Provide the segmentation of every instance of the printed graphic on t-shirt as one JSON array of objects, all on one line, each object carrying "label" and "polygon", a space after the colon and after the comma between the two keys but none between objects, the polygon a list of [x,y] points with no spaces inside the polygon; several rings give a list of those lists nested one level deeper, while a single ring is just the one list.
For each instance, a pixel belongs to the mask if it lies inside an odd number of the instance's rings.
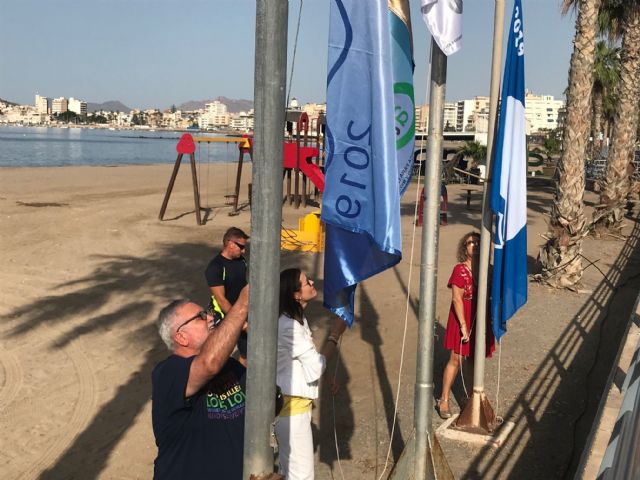
[{"label": "printed graphic on t-shirt", "polygon": [[226,420],[237,418],[244,415],[245,405],[245,394],[236,376],[230,372],[215,380],[215,384],[211,385],[207,392],[206,400],[207,414],[209,419]]}]

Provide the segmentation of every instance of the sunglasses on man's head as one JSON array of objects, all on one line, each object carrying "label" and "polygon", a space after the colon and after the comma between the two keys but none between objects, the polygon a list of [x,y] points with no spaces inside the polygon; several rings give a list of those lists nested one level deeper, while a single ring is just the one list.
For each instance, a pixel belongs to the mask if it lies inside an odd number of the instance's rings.
[{"label": "sunglasses on man's head", "polygon": [[210,314],[203,310],[202,310],[192,317],[185,321],[176,329],[176,333],[183,327],[192,321],[199,318],[200,319],[206,321],[208,321],[209,317]]},{"label": "sunglasses on man's head", "polygon": [[466,243],[466,245],[472,244],[477,245],[479,245],[480,242],[477,240],[468,240]]}]

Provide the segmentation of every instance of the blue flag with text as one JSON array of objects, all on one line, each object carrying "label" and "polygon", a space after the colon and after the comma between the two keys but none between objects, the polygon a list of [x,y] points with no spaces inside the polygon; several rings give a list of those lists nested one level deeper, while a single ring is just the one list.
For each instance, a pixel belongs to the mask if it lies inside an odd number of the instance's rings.
[{"label": "blue flag with text", "polygon": [[527,300],[527,202],[526,183],[527,163],[525,125],[524,46],[521,0],[515,0],[513,15],[511,21],[501,99],[500,113],[492,173],[491,207],[496,216],[494,247],[494,260],[491,299],[491,308],[493,332],[497,341],[506,331],[506,323]]},{"label": "blue flag with text", "polygon": [[357,283],[398,263],[401,257],[400,197],[407,187],[412,173],[415,125],[412,46],[408,0],[331,0],[328,57],[325,188],[322,205],[322,219],[326,225],[324,277],[324,305],[336,313],[351,327],[354,317],[355,290]]}]

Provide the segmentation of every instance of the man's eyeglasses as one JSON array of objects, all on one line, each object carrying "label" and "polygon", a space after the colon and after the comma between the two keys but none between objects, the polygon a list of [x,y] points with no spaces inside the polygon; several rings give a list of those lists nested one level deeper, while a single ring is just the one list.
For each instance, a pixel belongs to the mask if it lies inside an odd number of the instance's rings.
[{"label": "man's eyeglasses", "polygon": [[202,310],[195,315],[184,322],[176,329],[176,333],[183,327],[192,321],[199,318],[200,319],[206,321],[208,321],[209,317],[209,315],[206,311]]},{"label": "man's eyeglasses", "polygon": [[248,245],[240,243],[232,240],[232,241],[240,250],[244,251]]}]

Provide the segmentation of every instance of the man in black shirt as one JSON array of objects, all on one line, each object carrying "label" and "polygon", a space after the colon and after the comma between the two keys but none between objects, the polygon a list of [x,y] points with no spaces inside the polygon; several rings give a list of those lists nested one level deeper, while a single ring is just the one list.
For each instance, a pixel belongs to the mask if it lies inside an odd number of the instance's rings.
[{"label": "man in black shirt", "polygon": [[[211,302],[209,307],[217,322],[222,320],[236,301],[241,290],[247,283],[246,274],[247,270],[246,261],[244,255],[248,244],[249,236],[239,228],[230,227],[223,236],[223,250],[210,261],[205,271],[206,280],[211,292]],[[242,332],[238,344],[242,363],[246,365],[246,332]]]},{"label": "man in black shirt", "polygon": [[154,368],[152,375],[152,421],[158,452],[154,467],[154,479],[203,479],[222,478],[232,480],[242,480],[245,402],[245,368],[230,356],[240,333],[245,324],[248,311],[248,286],[243,289],[222,323],[214,327],[213,317],[196,304],[187,300],[175,300],[161,311],[158,321],[159,332],[172,354]]}]

